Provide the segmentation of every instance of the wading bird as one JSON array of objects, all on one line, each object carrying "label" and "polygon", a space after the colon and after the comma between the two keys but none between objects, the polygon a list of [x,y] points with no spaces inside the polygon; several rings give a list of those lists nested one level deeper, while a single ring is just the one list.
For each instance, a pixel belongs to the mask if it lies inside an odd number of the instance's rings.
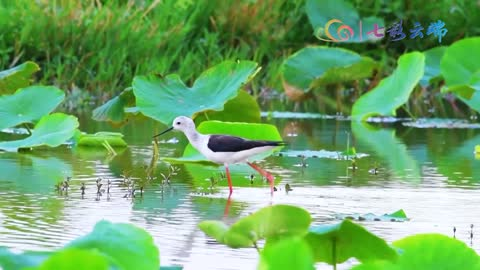
[{"label": "wading bird", "polygon": [[224,164],[228,181],[230,196],[233,191],[229,168],[229,164],[245,163],[257,171],[269,181],[272,196],[274,189],[274,178],[271,174],[248,161],[249,158],[260,153],[270,150],[276,147],[285,145],[285,142],[281,141],[250,140],[238,137],[227,135],[202,134],[197,131],[194,122],[191,118],[184,116],[180,116],[175,118],[171,127],[161,133],[154,136],[154,138],[164,134],[172,130],[178,130],[184,133],[192,146],[202,154],[209,160],[218,164]]}]

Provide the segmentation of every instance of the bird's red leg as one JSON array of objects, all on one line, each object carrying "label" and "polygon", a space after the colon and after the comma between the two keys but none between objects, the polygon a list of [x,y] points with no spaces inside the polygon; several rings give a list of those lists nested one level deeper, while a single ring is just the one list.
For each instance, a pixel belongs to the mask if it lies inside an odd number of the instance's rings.
[{"label": "bird's red leg", "polygon": [[233,191],[232,183],[230,173],[228,166],[228,164],[224,164],[225,166],[226,173],[229,187],[229,195],[231,195]]},{"label": "bird's red leg", "polygon": [[231,205],[231,195],[229,195],[229,196],[226,203],[224,211],[224,217],[228,217],[229,212]]},{"label": "bird's red leg", "polygon": [[260,168],[256,165],[252,163],[248,162],[247,163],[247,164],[258,172],[263,176],[266,177],[270,184],[271,192],[272,196],[273,195],[274,189],[274,179],[273,175],[272,175],[266,171]]}]

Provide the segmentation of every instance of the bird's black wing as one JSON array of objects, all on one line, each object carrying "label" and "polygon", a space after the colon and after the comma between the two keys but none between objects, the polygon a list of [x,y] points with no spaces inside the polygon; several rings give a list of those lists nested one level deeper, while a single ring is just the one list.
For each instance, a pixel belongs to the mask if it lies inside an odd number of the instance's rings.
[{"label": "bird's black wing", "polygon": [[267,141],[247,140],[239,137],[224,135],[211,135],[207,147],[214,152],[237,152],[263,146],[278,146],[285,145],[285,143],[280,141]]}]

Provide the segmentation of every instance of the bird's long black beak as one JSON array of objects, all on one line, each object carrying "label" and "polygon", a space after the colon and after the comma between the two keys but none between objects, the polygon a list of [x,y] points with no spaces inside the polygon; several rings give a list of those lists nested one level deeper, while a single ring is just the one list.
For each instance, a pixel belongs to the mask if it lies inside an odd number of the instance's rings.
[{"label": "bird's long black beak", "polygon": [[174,127],[171,127],[166,130],[152,137],[154,138],[162,135],[174,129],[172,128]]}]

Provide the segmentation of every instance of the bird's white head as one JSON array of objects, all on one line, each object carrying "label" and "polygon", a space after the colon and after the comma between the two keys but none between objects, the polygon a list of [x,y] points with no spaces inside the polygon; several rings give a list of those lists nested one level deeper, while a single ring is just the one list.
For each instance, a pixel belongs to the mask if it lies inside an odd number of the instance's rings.
[{"label": "bird's white head", "polygon": [[173,129],[175,130],[179,130],[185,133],[195,130],[195,125],[194,121],[190,118],[185,116],[180,116],[175,118],[172,124]]},{"label": "bird's white head", "polygon": [[195,129],[195,125],[194,121],[190,118],[185,116],[179,116],[174,119],[171,127],[161,133],[154,136],[155,137],[162,135],[172,130],[179,130],[181,131],[188,136],[188,135],[196,133]]}]

